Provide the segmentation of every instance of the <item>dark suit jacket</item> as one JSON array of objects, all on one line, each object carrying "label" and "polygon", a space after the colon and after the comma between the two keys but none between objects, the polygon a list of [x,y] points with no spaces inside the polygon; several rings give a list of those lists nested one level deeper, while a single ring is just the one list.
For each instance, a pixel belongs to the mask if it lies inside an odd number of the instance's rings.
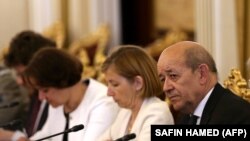
[{"label": "dark suit jacket", "polygon": [[[202,125],[209,124],[250,124],[250,103],[236,95],[229,90],[224,88],[218,83],[217,83],[208,100],[204,108],[201,119],[200,124],[204,124]],[[187,120],[188,116],[189,115],[183,115],[177,120],[177,124],[185,124]]]},{"label": "dark suit jacket", "polygon": [[[20,129],[21,129],[21,122],[25,120],[26,120],[27,116],[29,103],[29,99],[28,94],[23,91],[22,91],[21,87],[17,84],[10,69],[7,68],[0,65],[0,127],[9,127],[5,129],[13,130]],[[20,123],[20,127],[14,127],[13,123],[18,123],[16,122],[17,120],[19,124],[15,124],[19,126]],[[12,104],[15,103],[17,104]]]}]

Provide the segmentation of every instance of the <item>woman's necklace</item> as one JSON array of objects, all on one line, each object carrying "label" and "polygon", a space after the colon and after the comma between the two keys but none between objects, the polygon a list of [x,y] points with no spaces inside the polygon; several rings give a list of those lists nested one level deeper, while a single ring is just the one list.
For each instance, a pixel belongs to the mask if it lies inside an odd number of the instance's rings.
[{"label": "woman's necklace", "polygon": [[127,133],[131,133],[132,128],[135,120],[137,116],[138,112],[137,111],[134,115],[132,114],[131,114],[127,127]]},{"label": "woman's necklace", "polygon": [[131,133],[131,130],[133,125],[132,121],[132,117],[131,115],[127,126],[127,133]]}]

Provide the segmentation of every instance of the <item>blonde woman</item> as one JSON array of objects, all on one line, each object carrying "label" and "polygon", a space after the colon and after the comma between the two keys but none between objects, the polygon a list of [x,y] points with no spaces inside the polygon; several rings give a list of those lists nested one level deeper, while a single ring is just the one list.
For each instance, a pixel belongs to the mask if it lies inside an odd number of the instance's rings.
[{"label": "blonde woman", "polygon": [[160,99],[156,97],[162,93],[162,87],[159,79],[157,73],[156,62],[138,46],[127,45],[119,47],[107,58],[102,67],[102,71],[104,72],[106,81],[108,85],[108,96],[112,96],[115,101],[121,108],[115,121],[102,137],[101,135],[100,140],[114,140],[123,136],[130,133],[135,133],[136,137],[133,141],[150,141],[151,125],[156,124],[172,124],[174,123],[172,115],[166,102],[160,100]]}]

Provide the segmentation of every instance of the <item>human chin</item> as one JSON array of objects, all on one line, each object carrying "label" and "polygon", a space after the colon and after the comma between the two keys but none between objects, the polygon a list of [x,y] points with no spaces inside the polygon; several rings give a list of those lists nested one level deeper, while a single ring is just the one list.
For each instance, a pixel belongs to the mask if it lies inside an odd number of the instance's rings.
[{"label": "human chin", "polygon": [[174,110],[179,111],[181,111],[184,107],[184,106],[183,102],[179,101],[174,101],[172,102],[171,100],[171,104],[173,105]]},{"label": "human chin", "polygon": [[126,104],[119,101],[120,102],[117,102],[118,105],[123,108],[128,108],[130,107]]},{"label": "human chin", "polygon": [[51,101],[48,101],[50,105],[54,108],[58,107],[59,106],[61,105]]},{"label": "human chin", "polygon": [[118,101],[116,103],[120,106],[118,107],[126,108],[124,104],[123,104]]},{"label": "human chin", "polygon": [[60,106],[61,105],[55,104],[51,106],[54,108],[56,108]]}]

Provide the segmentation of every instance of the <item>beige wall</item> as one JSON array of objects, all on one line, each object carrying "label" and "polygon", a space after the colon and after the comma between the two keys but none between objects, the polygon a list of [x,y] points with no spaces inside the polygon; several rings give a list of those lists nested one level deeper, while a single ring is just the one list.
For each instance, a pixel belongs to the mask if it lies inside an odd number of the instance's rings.
[{"label": "beige wall", "polygon": [[192,31],[195,29],[194,26],[194,17],[195,19],[194,12],[194,0],[154,0],[155,16],[155,24],[156,28],[165,29],[179,28]]},{"label": "beige wall", "polygon": [[0,48],[1,48],[7,45],[12,37],[17,33],[25,29],[28,29],[28,4],[27,0],[0,0],[0,43]]}]

